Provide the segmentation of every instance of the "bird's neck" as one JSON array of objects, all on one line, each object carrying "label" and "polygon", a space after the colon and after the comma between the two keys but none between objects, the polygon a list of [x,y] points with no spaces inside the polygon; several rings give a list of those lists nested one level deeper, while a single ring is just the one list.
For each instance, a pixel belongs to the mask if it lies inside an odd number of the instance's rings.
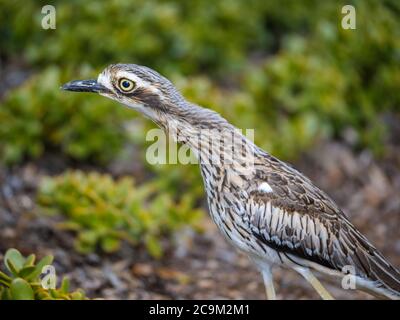
[{"label": "bird's neck", "polygon": [[251,167],[254,162],[254,157],[258,150],[254,143],[246,137],[235,127],[220,115],[214,111],[191,104],[187,104],[185,108],[179,114],[169,115],[165,122],[168,124],[164,127],[170,136],[176,141],[185,144],[194,152],[198,159],[201,166],[204,167],[223,169],[228,167],[233,168],[241,168],[245,170]]}]

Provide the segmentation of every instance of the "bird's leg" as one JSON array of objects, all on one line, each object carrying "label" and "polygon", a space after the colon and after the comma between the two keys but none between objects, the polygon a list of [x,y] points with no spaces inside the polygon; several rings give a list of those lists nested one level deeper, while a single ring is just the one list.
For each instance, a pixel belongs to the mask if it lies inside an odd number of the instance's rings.
[{"label": "bird's leg", "polygon": [[270,268],[266,269],[264,268],[261,272],[262,274],[266,292],[267,298],[269,300],[276,300],[275,287],[274,289],[273,278],[272,273]]},{"label": "bird's leg", "polygon": [[323,300],[334,300],[334,299],[331,294],[327,291],[321,283],[308,268],[295,268],[295,270],[301,274],[312,286],[318,293],[320,295]]}]

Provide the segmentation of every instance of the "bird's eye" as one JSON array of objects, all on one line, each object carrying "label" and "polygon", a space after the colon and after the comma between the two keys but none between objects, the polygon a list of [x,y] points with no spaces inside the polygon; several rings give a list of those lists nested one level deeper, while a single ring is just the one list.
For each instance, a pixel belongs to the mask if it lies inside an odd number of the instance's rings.
[{"label": "bird's eye", "polygon": [[132,92],[135,88],[135,83],[129,79],[123,78],[121,79],[120,79],[118,83],[121,90],[126,93]]}]

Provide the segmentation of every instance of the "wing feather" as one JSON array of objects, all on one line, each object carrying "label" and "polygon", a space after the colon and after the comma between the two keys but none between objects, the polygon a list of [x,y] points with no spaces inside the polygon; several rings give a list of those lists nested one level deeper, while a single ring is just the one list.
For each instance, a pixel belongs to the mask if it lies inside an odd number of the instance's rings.
[{"label": "wing feather", "polygon": [[[400,295],[400,274],[350,222],[345,215],[330,197],[314,185],[310,180],[294,169],[276,159],[269,162],[269,168],[258,168],[256,177],[251,180],[248,202],[250,227],[253,234],[261,241],[269,246],[289,255],[315,262],[328,268],[342,272],[344,266],[350,265],[354,267],[357,275],[365,279],[370,280]],[[272,192],[263,192],[257,187],[262,183],[266,183],[271,186]]]}]

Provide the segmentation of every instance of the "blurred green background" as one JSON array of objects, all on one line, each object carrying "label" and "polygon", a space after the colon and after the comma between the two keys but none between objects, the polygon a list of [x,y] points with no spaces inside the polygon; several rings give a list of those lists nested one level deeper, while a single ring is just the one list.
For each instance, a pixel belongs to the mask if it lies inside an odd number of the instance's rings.
[{"label": "blurred green background", "polygon": [[[234,1],[195,0],[189,1],[116,0],[108,1],[76,1],[0,0],[0,60],[1,64],[0,111],[0,163],[5,168],[17,168],[33,161],[40,161],[50,153],[65,162],[63,169],[89,167],[104,174],[85,174],[81,172],[53,172],[49,168],[48,175],[59,173],[60,177],[44,179],[39,189],[38,204],[66,216],[68,227],[78,232],[76,247],[82,252],[93,251],[98,242],[105,251],[118,250],[120,239],[129,239],[135,243],[144,241],[152,255],[161,256],[161,246],[157,241],[158,235],[172,231],[185,223],[193,223],[201,213],[203,195],[198,170],[195,166],[166,165],[152,168],[145,163],[146,131],[154,126],[139,115],[101,97],[87,94],[69,94],[59,90],[60,85],[72,79],[93,78],[108,64],[121,62],[147,65],[171,79],[190,101],[215,109],[239,128],[255,128],[255,142],[269,152],[286,160],[295,161],[297,157],[322,141],[335,140],[348,144],[355,150],[369,149],[378,157],[385,156],[387,143],[398,138],[391,136],[390,124],[400,121],[400,5],[399,0],[307,1]],[[138,179],[133,171],[129,173],[141,182],[138,192],[133,181],[111,179],[108,175],[118,176],[109,170],[111,164],[127,157],[123,150],[131,145],[135,145],[135,158],[145,170]],[[356,7],[357,30],[344,30],[341,26],[341,7],[349,3]],[[41,7],[50,3],[56,7],[56,30],[44,30],[41,26]]]},{"label": "blurred green background", "polygon": [[59,85],[65,81],[86,76],[94,77],[109,63],[127,62],[147,65],[172,78],[188,99],[217,110],[240,128],[256,128],[256,142],[278,156],[289,159],[319,140],[327,137],[342,138],[347,129],[352,129],[354,147],[368,147],[379,153],[384,151],[385,125],[381,118],[386,114],[399,113],[400,97],[397,93],[400,81],[400,5],[398,1],[385,0],[349,1],[357,7],[357,30],[345,30],[341,28],[342,6],[348,2],[334,1],[207,1],[151,1],[147,0],[127,1],[53,1],[57,14],[57,30],[42,30],[41,25],[41,8],[49,1],[1,1],[0,26],[2,64],[21,64],[31,72],[28,80],[12,90],[2,99],[0,115],[1,123],[0,131],[2,162],[15,163],[27,157],[38,157],[48,148],[54,147],[67,156],[80,160],[108,161],[115,156],[128,137],[122,126],[127,117],[137,117],[133,112],[126,113],[113,103],[97,97],[82,95],[68,95],[59,91]]}]

